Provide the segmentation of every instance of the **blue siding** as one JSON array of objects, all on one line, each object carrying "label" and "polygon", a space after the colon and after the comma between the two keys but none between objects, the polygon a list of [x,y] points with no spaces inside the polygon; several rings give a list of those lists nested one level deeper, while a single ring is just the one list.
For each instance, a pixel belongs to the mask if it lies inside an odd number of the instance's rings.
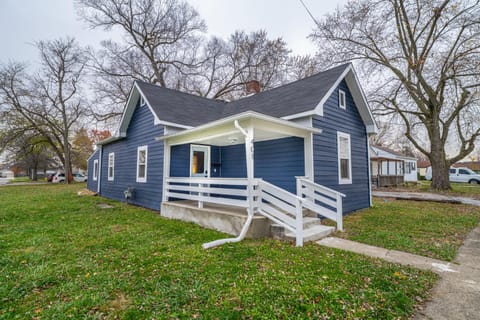
[{"label": "blue siding", "polygon": [[[255,150],[254,155],[255,166],[254,167],[255,177],[262,178],[267,181],[287,190],[294,193],[296,192],[296,187],[295,176],[304,176],[304,144],[303,139],[292,137],[288,138],[259,142],[254,143]],[[245,146],[242,144],[233,146],[219,147],[211,146],[211,176],[230,178],[241,178],[246,176]],[[170,172],[171,176],[189,176],[190,150],[190,144],[171,147],[171,167]]]},{"label": "blue siding", "polygon": [[[366,129],[348,88],[344,80],[332,94],[325,104],[323,116],[314,116],[313,121],[313,126],[323,130],[321,134],[315,134],[313,139],[314,157],[314,164],[315,182],[346,194],[346,198],[343,201],[343,208],[345,213],[364,208],[369,207],[368,155],[367,148],[367,138]],[[352,166],[352,184],[339,184],[338,171],[337,130],[338,131],[350,134],[351,142]],[[338,89],[343,89],[346,93],[346,100],[347,104],[346,111],[338,107]]]},{"label": "blue siding", "polygon": [[88,189],[95,192],[97,191],[97,187],[98,181],[94,181],[93,178],[93,166],[94,160],[97,160],[99,156],[99,151],[98,149],[94,151],[94,152],[90,157],[87,164],[88,168],[87,175],[87,189]]},{"label": "blue siding", "polygon": [[[105,197],[114,199],[124,201],[124,191],[129,187],[135,188],[135,198],[128,201],[134,204],[153,209],[159,210],[162,197],[163,171],[163,155],[164,147],[162,141],[156,141],[155,138],[163,135],[163,127],[154,125],[154,118],[148,107],[140,107],[137,105],[133,115],[128,129],[126,138],[103,146],[101,168],[101,187],[100,194]],[[136,183],[137,148],[144,145],[148,145],[147,171],[147,183]],[[108,163],[108,153],[115,152],[114,181],[108,181],[107,177]]]}]

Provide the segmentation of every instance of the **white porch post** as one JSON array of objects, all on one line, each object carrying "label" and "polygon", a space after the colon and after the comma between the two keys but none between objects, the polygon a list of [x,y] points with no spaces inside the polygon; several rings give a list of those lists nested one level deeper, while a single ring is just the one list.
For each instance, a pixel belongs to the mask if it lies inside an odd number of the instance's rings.
[{"label": "white porch post", "polygon": [[247,189],[248,187],[248,200],[249,204],[248,215],[253,216],[254,212],[254,153],[254,129],[251,125],[246,128],[245,142],[246,160],[247,175],[248,183]]},{"label": "white porch post", "polygon": [[163,174],[163,179],[162,198],[162,202],[164,202],[168,201],[167,190],[167,180],[170,176],[170,168],[171,152],[171,147],[168,142],[168,140],[164,140],[164,153]]}]

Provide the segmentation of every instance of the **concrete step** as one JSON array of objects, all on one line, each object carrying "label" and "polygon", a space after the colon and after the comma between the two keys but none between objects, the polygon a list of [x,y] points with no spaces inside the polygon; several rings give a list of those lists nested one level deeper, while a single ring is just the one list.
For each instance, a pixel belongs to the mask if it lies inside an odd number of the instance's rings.
[{"label": "concrete step", "polygon": [[[304,217],[303,220],[303,228],[306,229],[312,226],[317,225],[321,225],[321,219],[314,217]],[[284,228],[282,225],[274,223],[272,223],[272,228],[279,228],[283,229]]]},{"label": "concrete step", "polygon": [[[315,225],[307,229],[304,229],[303,232],[304,242],[313,241],[315,241],[323,238],[326,237],[335,231],[335,227],[322,225]],[[287,239],[291,240],[295,240],[295,234],[290,231],[286,231],[284,237]]]}]

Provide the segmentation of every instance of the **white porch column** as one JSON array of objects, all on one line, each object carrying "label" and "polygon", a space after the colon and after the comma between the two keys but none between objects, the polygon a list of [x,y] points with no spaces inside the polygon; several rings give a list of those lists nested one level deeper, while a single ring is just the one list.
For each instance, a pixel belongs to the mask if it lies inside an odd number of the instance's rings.
[{"label": "white porch column", "polygon": [[170,176],[170,170],[171,150],[171,146],[169,145],[167,140],[163,140],[164,146],[164,154],[163,171],[163,175],[162,196],[162,202],[164,202],[168,201],[168,198],[166,194],[167,192],[167,180]]},{"label": "white porch column", "polygon": [[249,210],[248,214],[253,216],[254,206],[254,165],[254,129],[252,125],[246,128],[245,142],[246,160],[247,175],[248,183],[248,190]]}]

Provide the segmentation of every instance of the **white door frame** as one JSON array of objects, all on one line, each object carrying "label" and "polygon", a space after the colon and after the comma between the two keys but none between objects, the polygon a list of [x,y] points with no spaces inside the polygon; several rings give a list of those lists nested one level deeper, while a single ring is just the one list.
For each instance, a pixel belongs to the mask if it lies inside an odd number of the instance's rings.
[{"label": "white door frame", "polygon": [[[191,144],[190,147],[190,164],[189,169],[190,177],[205,177],[209,178],[210,176],[210,146],[206,145],[199,145]],[[204,164],[204,169],[205,169],[204,173],[194,174],[192,172],[193,156],[193,152],[196,151],[202,151],[205,153]]]}]

